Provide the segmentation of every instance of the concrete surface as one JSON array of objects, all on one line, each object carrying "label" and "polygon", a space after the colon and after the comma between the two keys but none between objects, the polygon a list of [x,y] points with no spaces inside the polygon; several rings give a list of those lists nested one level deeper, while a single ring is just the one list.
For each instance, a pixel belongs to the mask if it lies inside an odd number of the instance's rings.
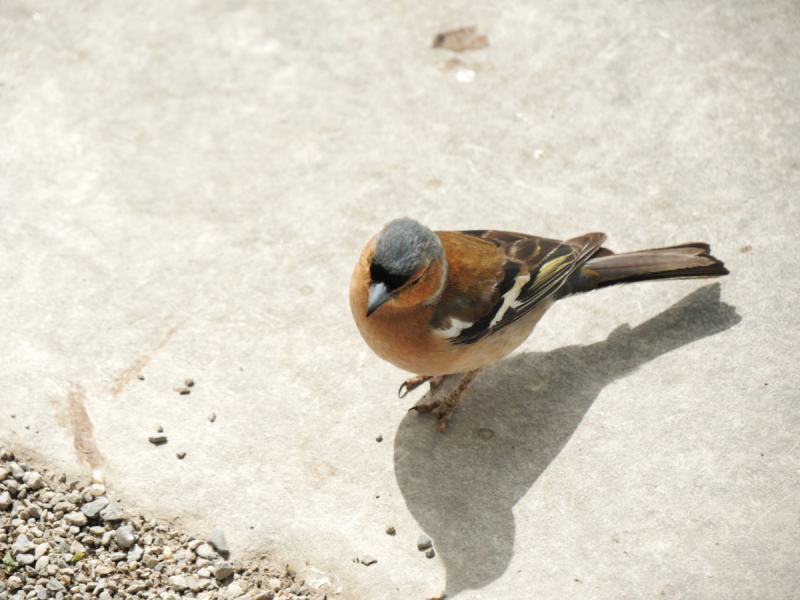
[{"label": "concrete surface", "polygon": [[[797,237],[800,220],[800,6],[795,2],[460,2],[331,2],[179,1],[167,3],[5,0],[0,6],[0,362],[2,443],[75,476],[99,465],[125,502],[197,532],[222,527],[236,555],[266,554],[330,581],[341,599],[422,599],[429,586],[446,586],[450,598],[795,598],[800,581],[799,362]],[[363,245],[387,220],[407,214],[439,229],[503,228],[562,238],[601,229],[617,251],[707,240],[733,273],[720,282],[651,282],[559,302],[516,355],[486,370],[442,437],[430,417],[405,414],[422,392],[398,401],[396,391],[405,374],[373,357],[357,334],[346,302],[349,275]],[[466,24],[488,35],[489,48],[460,54],[430,47],[435,33]],[[438,557],[428,560],[414,546],[423,531],[433,537]],[[170,443],[156,449],[146,439],[162,424]],[[171,391],[188,376],[198,382],[189,397]],[[364,553],[379,559],[369,568],[351,561]],[[474,71],[474,80],[459,82],[459,71]]]}]

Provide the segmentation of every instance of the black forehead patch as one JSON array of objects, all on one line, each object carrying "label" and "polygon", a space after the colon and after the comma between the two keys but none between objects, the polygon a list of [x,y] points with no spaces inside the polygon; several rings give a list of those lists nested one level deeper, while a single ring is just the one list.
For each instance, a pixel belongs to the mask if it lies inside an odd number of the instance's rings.
[{"label": "black forehead patch", "polygon": [[403,286],[409,279],[411,275],[399,275],[393,274],[378,264],[373,263],[370,267],[370,276],[373,283],[383,282],[386,286],[386,287],[393,291]]}]

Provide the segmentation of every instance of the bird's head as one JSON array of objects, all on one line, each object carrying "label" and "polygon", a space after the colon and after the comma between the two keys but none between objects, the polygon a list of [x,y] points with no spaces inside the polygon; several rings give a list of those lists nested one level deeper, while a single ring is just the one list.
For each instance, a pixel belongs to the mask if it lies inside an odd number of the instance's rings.
[{"label": "bird's head", "polygon": [[390,221],[372,241],[372,252],[369,262],[369,294],[367,312],[367,318],[384,304],[399,308],[436,302],[443,291],[447,272],[447,266],[441,241],[435,233],[415,220],[407,217]]}]

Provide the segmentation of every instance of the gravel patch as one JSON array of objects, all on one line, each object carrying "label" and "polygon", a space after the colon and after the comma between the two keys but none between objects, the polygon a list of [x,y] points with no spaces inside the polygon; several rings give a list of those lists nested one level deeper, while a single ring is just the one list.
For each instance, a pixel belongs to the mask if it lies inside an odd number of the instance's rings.
[{"label": "gravel patch", "polygon": [[308,587],[292,570],[278,570],[264,558],[249,562],[232,557],[223,532],[216,528],[199,539],[168,524],[126,511],[105,489],[102,471],[92,472],[91,481],[68,481],[65,475],[56,476],[34,469],[6,449],[0,450],[0,600],[217,600],[327,600],[327,593]]}]

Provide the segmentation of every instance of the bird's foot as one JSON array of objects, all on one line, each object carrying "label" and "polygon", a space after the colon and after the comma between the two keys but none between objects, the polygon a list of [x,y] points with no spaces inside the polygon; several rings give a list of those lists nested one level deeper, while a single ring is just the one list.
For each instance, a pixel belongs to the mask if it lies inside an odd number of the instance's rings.
[{"label": "bird's foot", "polygon": [[442,382],[442,376],[437,376],[417,375],[410,378],[403,382],[398,391],[398,396],[403,399],[409,392],[415,389],[427,381],[430,381],[431,390],[435,389]]},{"label": "bird's foot", "polygon": [[462,397],[471,383],[475,379],[482,369],[476,369],[466,373],[462,378],[457,387],[452,390],[446,397],[429,403],[419,404],[408,410],[422,413],[430,412],[439,419],[438,429],[442,432],[444,432],[452,416],[453,412],[460,402]]},{"label": "bird's foot", "polygon": [[409,411],[415,411],[421,413],[431,412],[439,421],[438,429],[442,432],[444,432],[460,399],[460,394],[454,397],[454,392],[459,388],[457,388],[446,397],[429,403],[420,404],[412,407]]}]

